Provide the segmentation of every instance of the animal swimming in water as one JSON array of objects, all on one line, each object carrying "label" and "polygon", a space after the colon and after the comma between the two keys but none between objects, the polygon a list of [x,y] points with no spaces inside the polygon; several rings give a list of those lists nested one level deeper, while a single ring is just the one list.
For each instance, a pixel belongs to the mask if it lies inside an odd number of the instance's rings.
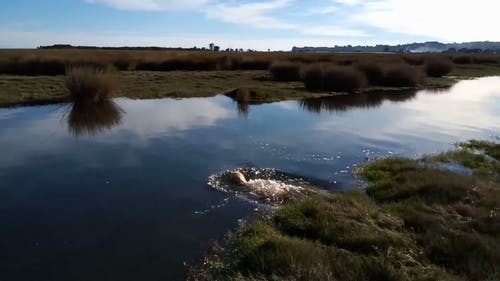
[{"label": "animal swimming in water", "polygon": [[233,173],[233,180],[239,184],[246,186],[250,185],[244,174],[240,171],[236,171],[234,172]]}]

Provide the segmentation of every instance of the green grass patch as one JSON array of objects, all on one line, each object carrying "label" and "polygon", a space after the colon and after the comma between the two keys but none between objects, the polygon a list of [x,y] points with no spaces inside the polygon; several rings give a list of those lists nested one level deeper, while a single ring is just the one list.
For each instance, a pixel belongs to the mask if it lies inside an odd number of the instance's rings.
[{"label": "green grass patch", "polygon": [[[367,192],[386,212],[403,219],[405,230],[414,234],[415,239],[429,261],[469,280],[497,280],[500,276],[498,265],[500,261],[500,219],[498,215],[500,198],[500,185],[498,181],[485,181],[482,175],[485,170],[494,168],[488,156],[473,154],[470,149],[480,149],[493,151],[494,143],[474,142],[464,143],[459,150],[440,155],[424,161],[405,159],[384,159],[376,161],[364,167],[362,173],[368,180]],[[468,167],[473,168],[475,173],[472,177],[436,168],[433,162],[453,159]],[[498,171],[489,170],[489,173],[498,175]]]}]

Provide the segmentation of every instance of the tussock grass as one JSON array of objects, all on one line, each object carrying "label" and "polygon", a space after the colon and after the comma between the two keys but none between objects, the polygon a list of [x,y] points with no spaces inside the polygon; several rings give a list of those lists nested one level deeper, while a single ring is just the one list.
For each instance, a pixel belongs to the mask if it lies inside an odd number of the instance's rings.
[{"label": "tussock grass", "polygon": [[473,60],[475,64],[497,64],[500,60],[499,61],[499,56],[495,55],[479,54],[473,56]]},{"label": "tussock grass", "polygon": [[270,71],[272,75],[274,80],[279,81],[301,81],[301,73],[302,65],[298,63],[288,62],[284,61],[286,62],[274,62],[270,67]]},{"label": "tussock grass", "polygon": [[422,55],[404,55],[406,56],[402,56],[403,61],[410,65],[417,66],[423,65],[426,61],[425,57]]},{"label": "tussock grass", "polygon": [[468,55],[460,55],[452,58],[453,63],[458,64],[473,64],[474,62],[474,60],[472,56]]},{"label": "tussock grass", "polygon": [[31,76],[46,75],[64,75],[66,62],[56,59],[34,58],[20,58],[22,59],[10,60],[0,60],[0,74],[25,75]]},{"label": "tussock grass", "polygon": [[370,85],[384,85],[385,77],[385,75],[384,70],[382,66],[376,63],[368,62],[361,62],[363,63],[358,63],[355,67],[365,75]]},{"label": "tussock grass", "polygon": [[366,78],[362,73],[353,67],[339,66],[328,64],[319,63],[311,65],[304,70],[302,77],[306,88],[311,91],[322,91],[345,92],[353,92],[363,87],[366,83]]},{"label": "tussock grass", "polygon": [[250,70],[264,70],[269,69],[270,65],[272,64],[272,60],[261,58],[246,58],[244,57],[239,63],[239,69]]},{"label": "tussock grass", "polygon": [[419,71],[416,68],[402,64],[395,64],[393,65],[386,66],[384,73],[384,82],[383,82],[385,86],[398,87],[414,87],[418,85],[421,78]]},{"label": "tussock grass", "polygon": [[428,76],[433,77],[441,77],[447,75],[452,72],[453,68],[453,65],[449,59],[440,57],[429,57],[426,59],[425,66],[425,71]]},{"label": "tussock grass", "polygon": [[117,92],[118,88],[115,75],[111,71],[89,66],[72,66],[67,68],[66,73],[66,86],[69,92],[72,101],[81,104],[98,104],[109,100]]}]

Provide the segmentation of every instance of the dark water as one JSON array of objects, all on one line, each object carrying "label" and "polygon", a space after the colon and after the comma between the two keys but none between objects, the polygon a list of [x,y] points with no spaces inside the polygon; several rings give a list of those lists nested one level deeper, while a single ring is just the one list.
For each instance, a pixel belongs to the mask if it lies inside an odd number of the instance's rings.
[{"label": "dark water", "polygon": [[262,105],[238,105],[225,96],[203,99],[134,101],[119,99],[94,112],[65,105],[0,109],[0,280],[183,280],[187,265],[194,263],[209,246],[212,239],[220,238],[228,230],[237,226],[238,220],[251,215],[256,205],[210,188],[207,183],[209,176],[222,170],[252,166],[278,169],[287,173],[300,175],[324,184],[326,189],[339,190],[355,185],[351,172],[354,167],[370,158],[391,155],[415,156],[450,149],[453,142],[474,138],[495,139],[500,135],[500,78],[485,78],[461,83],[446,91],[423,91],[416,93],[379,94],[338,97],[320,100],[294,101]]}]

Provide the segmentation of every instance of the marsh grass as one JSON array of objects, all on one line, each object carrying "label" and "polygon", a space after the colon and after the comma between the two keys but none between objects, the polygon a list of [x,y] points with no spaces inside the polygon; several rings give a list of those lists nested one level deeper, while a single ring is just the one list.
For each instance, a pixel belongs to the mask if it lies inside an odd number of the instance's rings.
[{"label": "marsh grass", "polygon": [[453,69],[453,65],[451,61],[449,59],[441,57],[428,57],[425,62],[425,71],[428,76],[433,77],[441,77],[447,75],[451,73]]},{"label": "marsh grass", "polygon": [[205,266],[193,270],[191,280],[235,280],[240,277],[244,280],[252,280],[257,277],[261,280],[298,280],[302,281],[343,280],[375,280],[462,280],[432,265],[425,264],[425,260],[418,250],[418,246],[413,238],[401,231],[403,224],[402,220],[391,215],[382,213],[366,195],[358,192],[315,197],[286,206],[278,211],[269,219],[265,219],[248,224],[229,236],[228,252],[223,250],[205,260]]},{"label": "marsh grass", "polygon": [[85,65],[81,66],[72,66],[67,68],[66,73],[66,81],[65,83],[70,95],[72,101],[79,104],[96,104],[110,100],[118,90],[118,86],[115,74],[112,71],[92,66]]},{"label": "marsh grass", "polygon": [[41,58],[35,57],[33,58],[25,58],[5,60],[0,60],[0,74],[23,75],[33,76],[46,75],[63,75],[65,72],[65,67],[66,63],[62,60],[49,58]]},{"label": "marsh grass", "polygon": [[391,65],[387,65],[384,70],[384,83],[383,81],[384,86],[397,87],[414,87],[418,85],[422,78],[420,72],[414,67],[409,66],[404,64],[395,64]]},{"label": "marsh grass", "polygon": [[452,58],[453,63],[458,64],[473,64],[474,62],[474,60],[472,56],[468,55],[460,55]]},{"label": "marsh grass", "polygon": [[385,72],[382,66],[376,63],[368,62],[363,62],[358,64],[354,66],[365,75],[367,80],[370,85],[384,85],[385,77]]},{"label": "marsh grass", "polygon": [[274,80],[279,81],[301,81],[301,77],[302,65],[298,63],[283,61],[285,62],[274,62],[270,67],[270,71],[272,75]]},{"label": "marsh grass", "polygon": [[[436,265],[441,266],[458,275],[464,276],[469,280],[497,280],[500,276],[500,272],[497,266],[500,262],[500,239],[497,234],[500,229],[500,218],[495,214],[499,211],[498,204],[500,200],[500,187],[498,181],[491,181],[487,182],[476,176],[467,176],[428,166],[415,160],[403,159],[383,159],[368,165],[364,168],[362,173],[369,181],[367,190],[369,195],[379,202],[386,211],[403,219],[406,230],[415,234],[415,238],[429,260]],[[485,162],[486,158],[475,159],[474,163]]]},{"label": "marsh grass", "polygon": [[366,85],[366,79],[363,73],[353,67],[345,66],[339,66],[331,64],[318,63],[308,66],[303,72],[303,80],[306,88],[311,91],[322,91],[345,92],[354,92]]},{"label": "marsh grass", "polygon": [[417,66],[423,65],[426,61],[426,60],[425,56],[421,55],[406,55],[402,56],[403,61],[410,65]]}]

